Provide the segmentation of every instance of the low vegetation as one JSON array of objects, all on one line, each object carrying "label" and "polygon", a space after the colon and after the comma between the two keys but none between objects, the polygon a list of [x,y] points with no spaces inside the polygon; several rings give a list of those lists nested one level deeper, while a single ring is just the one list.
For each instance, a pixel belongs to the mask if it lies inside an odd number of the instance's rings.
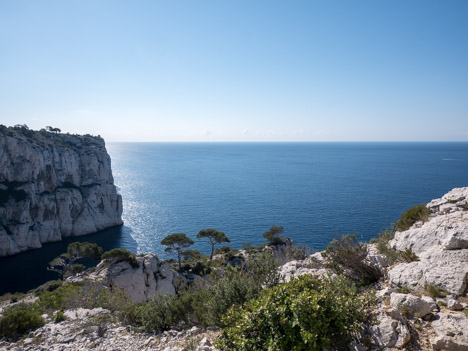
[{"label": "low vegetation", "polygon": [[247,301],[261,296],[264,286],[271,286],[276,284],[279,278],[276,271],[276,263],[269,252],[265,252],[256,256],[249,257],[241,267],[227,266],[223,271],[214,271],[206,278],[196,280],[192,286],[184,290],[180,291],[178,295],[158,295],[150,302],[138,304],[132,307],[129,316],[131,323],[145,331],[162,331],[174,328],[189,327],[195,325],[201,326],[222,327],[222,316],[232,305],[241,305]]},{"label": "low vegetation", "polygon": [[106,262],[104,263],[109,265],[114,264],[115,264],[119,262],[127,262],[134,268],[138,268],[139,266],[138,262],[137,262],[135,254],[134,254],[127,250],[120,248],[116,248],[106,252],[102,255],[102,259]]},{"label": "low vegetation", "polygon": [[248,302],[243,306],[233,306],[223,318],[224,327],[216,345],[222,350],[259,350],[283,351],[290,350],[321,350],[342,345],[351,339],[353,333],[358,332],[364,322],[368,319],[372,298],[372,294],[366,294],[361,297],[352,283],[342,276],[322,279],[308,275],[304,275],[287,283],[281,284],[268,290],[258,298]]},{"label": "low vegetation", "polygon": [[366,261],[367,253],[367,245],[356,240],[356,234],[349,235],[348,234],[334,240],[330,243],[322,254],[326,261],[326,267],[330,269],[338,274],[342,274],[353,281],[364,286],[371,284],[379,280],[381,273],[378,269],[370,264]]},{"label": "low vegetation", "polygon": [[370,243],[375,244],[379,254],[383,255],[387,264],[390,266],[396,263],[400,258],[400,253],[396,250],[390,247],[389,243],[394,237],[394,233],[388,230],[386,230],[378,234],[378,238],[371,239]]},{"label": "low vegetation", "polygon": [[424,293],[434,299],[437,298],[443,298],[450,294],[449,293],[449,292],[443,288],[434,284],[427,282],[425,282],[424,287]]},{"label": "low vegetation", "polygon": [[31,304],[19,303],[5,309],[3,312],[3,316],[0,320],[0,335],[12,339],[16,339],[30,330],[36,329],[44,325],[45,321],[41,316],[37,308]]},{"label": "low vegetation", "polygon": [[419,261],[419,257],[413,252],[411,248],[409,248],[405,250],[401,252],[400,251],[400,256],[404,262],[409,263],[416,261]]},{"label": "low vegetation", "polygon": [[395,226],[396,230],[400,231],[404,231],[409,229],[413,224],[419,221],[424,222],[428,220],[430,212],[426,205],[422,204],[421,205],[417,205],[409,209],[403,213],[400,219],[396,222]]}]

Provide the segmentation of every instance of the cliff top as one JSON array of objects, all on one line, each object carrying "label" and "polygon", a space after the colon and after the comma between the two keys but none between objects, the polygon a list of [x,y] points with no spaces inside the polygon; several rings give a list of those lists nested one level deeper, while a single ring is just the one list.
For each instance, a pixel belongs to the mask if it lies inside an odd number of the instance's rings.
[{"label": "cliff top", "polygon": [[84,147],[99,148],[105,148],[105,143],[103,138],[99,136],[95,136],[88,134],[82,135],[66,133],[61,133],[60,128],[45,127],[48,129],[42,129],[38,131],[30,129],[27,125],[17,125],[10,127],[0,124],[0,136],[9,137],[22,140],[24,141],[40,147],[45,147],[51,144],[73,149],[80,149]]}]

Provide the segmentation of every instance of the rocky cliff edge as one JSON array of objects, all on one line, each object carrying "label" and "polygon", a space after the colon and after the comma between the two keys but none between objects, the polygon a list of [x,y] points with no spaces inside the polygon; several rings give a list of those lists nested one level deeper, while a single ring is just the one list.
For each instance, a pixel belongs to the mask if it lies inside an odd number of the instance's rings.
[{"label": "rocky cliff edge", "polygon": [[111,169],[111,160],[106,150],[104,140],[100,137],[50,133],[46,131],[34,131],[24,128],[8,128],[0,125],[0,256],[10,255],[34,248],[40,248],[44,242],[60,241],[63,237],[84,235],[121,224],[122,200],[115,187]]}]

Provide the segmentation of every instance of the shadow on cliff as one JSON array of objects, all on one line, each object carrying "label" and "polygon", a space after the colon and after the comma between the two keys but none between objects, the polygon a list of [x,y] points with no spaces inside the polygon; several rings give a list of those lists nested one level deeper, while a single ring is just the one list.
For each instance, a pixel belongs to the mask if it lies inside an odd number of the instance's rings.
[{"label": "shadow on cliff", "polygon": [[126,226],[118,226],[101,231],[94,234],[81,236],[64,238],[62,241],[43,244],[43,248],[28,251],[11,256],[0,258],[0,295],[9,292],[25,292],[38,286],[47,281],[58,279],[58,274],[47,270],[48,264],[55,257],[66,251],[69,244],[76,241],[82,242],[86,241],[95,243],[102,247],[104,251],[119,247],[124,248],[135,253],[137,249],[137,242],[131,237],[132,229]]}]

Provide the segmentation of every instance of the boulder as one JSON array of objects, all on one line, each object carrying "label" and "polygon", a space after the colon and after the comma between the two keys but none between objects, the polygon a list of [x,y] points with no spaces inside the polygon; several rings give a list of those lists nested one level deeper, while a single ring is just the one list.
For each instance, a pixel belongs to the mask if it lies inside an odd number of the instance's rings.
[{"label": "boulder", "polygon": [[463,310],[464,308],[462,304],[457,300],[453,298],[447,298],[446,300],[447,308],[451,310],[458,311]]},{"label": "boulder", "polygon": [[390,296],[390,305],[395,308],[399,309],[403,307],[413,316],[418,317],[423,317],[431,313],[435,310],[437,310],[437,306],[435,302],[430,297],[426,297],[420,298],[410,294],[392,293]]},{"label": "boulder", "polygon": [[377,324],[368,326],[368,331],[374,344],[381,348],[401,348],[409,342],[411,338],[411,335],[406,321],[399,310],[395,308],[383,308],[377,312],[376,316],[377,320]]},{"label": "boulder", "polygon": [[436,333],[435,337],[430,340],[434,350],[466,351],[468,351],[468,319],[465,315],[456,313],[439,313],[436,320],[431,323]]},{"label": "boulder", "polygon": [[420,261],[400,264],[392,268],[388,273],[390,283],[399,287],[406,286],[413,289],[423,289],[426,282],[440,287],[454,294],[459,295],[463,294],[467,286],[466,277],[468,273],[468,261],[467,263],[468,250],[456,250],[450,251],[444,250],[438,251],[434,250],[420,255]]}]

